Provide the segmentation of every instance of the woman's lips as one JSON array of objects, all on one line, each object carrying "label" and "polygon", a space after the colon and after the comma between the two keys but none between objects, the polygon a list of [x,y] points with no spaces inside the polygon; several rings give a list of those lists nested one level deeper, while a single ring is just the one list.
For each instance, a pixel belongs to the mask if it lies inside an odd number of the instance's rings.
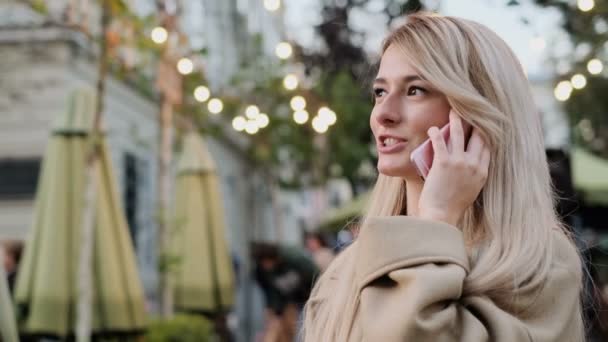
[{"label": "woman's lips", "polygon": [[377,149],[379,153],[384,154],[389,154],[402,152],[406,147],[408,142],[404,140],[400,140],[395,143],[392,144],[387,146],[383,144],[380,142],[377,143]]}]

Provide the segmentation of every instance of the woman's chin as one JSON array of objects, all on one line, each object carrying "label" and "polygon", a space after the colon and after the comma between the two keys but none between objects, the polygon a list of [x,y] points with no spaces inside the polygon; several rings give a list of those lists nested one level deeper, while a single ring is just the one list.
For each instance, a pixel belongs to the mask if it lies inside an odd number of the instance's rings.
[{"label": "woman's chin", "polygon": [[394,177],[407,178],[412,175],[417,173],[416,172],[410,162],[400,163],[384,163],[380,160],[377,166],[378,172],[386,176]]}]

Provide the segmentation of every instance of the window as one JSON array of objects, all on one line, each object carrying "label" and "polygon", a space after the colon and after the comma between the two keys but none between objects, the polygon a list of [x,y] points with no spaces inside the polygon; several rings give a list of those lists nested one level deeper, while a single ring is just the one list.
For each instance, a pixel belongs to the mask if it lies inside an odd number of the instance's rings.
[{"label": "window", "polygon": [[137,218],[138,202],[138,179],[139,177],[137,163],[137,159],[133,154],[125,153],[123,162],[124,180],[124,208],[126,217],[133,246],[135,249],[137,246],[137,242],[138,222]]},{"label": "window", "polygon": [[0,159],[0,199],[32,199],[35,195],[38,182],[38,177],[40,170],[40,166],[41,162],[39,158],[21,159],[8,159]]}]

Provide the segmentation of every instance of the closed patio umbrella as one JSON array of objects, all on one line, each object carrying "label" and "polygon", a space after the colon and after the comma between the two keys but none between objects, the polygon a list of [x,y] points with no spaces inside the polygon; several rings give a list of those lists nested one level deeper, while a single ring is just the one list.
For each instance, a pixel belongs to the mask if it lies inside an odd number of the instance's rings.
[{"label": "closed patio umbrella", "polygon": [[[85,179],[85,161],[88,150],[88,133],[92,123],[95,105],[95,96],[90,89],[78,89],[70,97],[68,110],[57,118],[45,154],[36,196],[33,222],[26,246],[16,285],[17,316],[21,332],[28,335],[45,335],[63,338],[75,334],[78,277],[77,273],[81,236]],[[145,322],[145,312],[143,291],[127,226],[119,198],[106,143],[101,140],[100,155],[96,164],[95,179],[96,192],[94,213],[95,217],[93,263],[93,314],[92,329],[94,335],[139,333],[143,330]]]},{"label": "closed patio umbrella", "polygon": [[186,134],[183,140],[183,150],[178,162],[178,172],[176,188],[176,210],[177,224],[173,240],[174,253],[178,256],[179,266],[175,276],[175,306],[177,310],[205,313],[221,313],[226,311],[234,304],[234,271],[225,235],[224,212],[216,167],[200,135],[192,132]]}]

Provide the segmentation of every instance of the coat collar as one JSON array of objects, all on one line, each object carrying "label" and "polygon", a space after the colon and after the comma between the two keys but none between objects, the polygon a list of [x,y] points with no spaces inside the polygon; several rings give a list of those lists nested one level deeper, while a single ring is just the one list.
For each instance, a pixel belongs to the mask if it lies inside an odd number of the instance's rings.
[{"label": "coat collar", "polygon": [[458,228],[444,223],[419,219],[408,216],[388,216],[384,217],[369,217],[361,229],[355,248],[357,248],[355,277],[359,287],[365,286],[371,281],[395,269],[414,266],[418,264],[431,262],[444,263],[442,262],[456,263],[469,272],[469,262],[462,233]]}]

